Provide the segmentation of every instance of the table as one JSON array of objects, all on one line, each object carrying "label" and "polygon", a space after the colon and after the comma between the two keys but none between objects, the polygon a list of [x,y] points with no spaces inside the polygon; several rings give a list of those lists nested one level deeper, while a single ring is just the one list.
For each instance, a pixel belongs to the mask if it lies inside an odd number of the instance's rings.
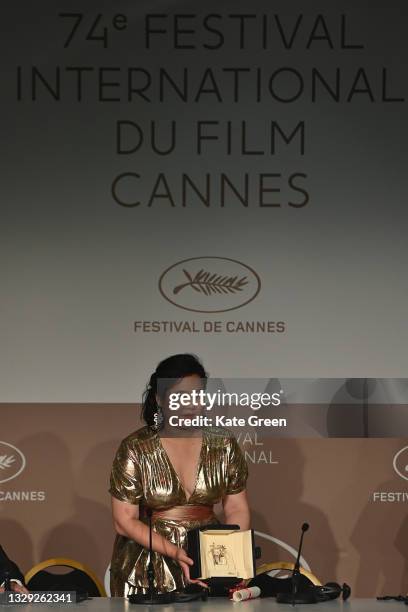
[{"label": "table", "polygon": [[44,606],[40,604],[31,604],[15,606],[0,606],[0,610],[20,610],[26,612],[51,612],[57,607],[68,612],[134,612],[147,610],[161,612],[171,612],[185,610],[185,612],[195,611],[210,612],[262,612],[278,612],[296,610],[312,612],[404,612],[408,611],[404,603],[395,601],[378,601],[374,599],[355,599],[351,598],[344,603],[341,598],[327,602],[323,602],[316,604],[305,604],[293,606],[286,604],[278,604],[274,598],[263,598],[242,602],[233,602],[225,598],[209,598],[206,602],[198,601],[193,602],[151,606],[130,604],[126,598],[95,598],[75,604]]}]

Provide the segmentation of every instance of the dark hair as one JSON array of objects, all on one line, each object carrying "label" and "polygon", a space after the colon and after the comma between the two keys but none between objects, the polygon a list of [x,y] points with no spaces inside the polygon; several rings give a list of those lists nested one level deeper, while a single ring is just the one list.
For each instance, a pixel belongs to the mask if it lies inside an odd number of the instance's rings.
[{"label": "dark hair", "polygon": [[160,362],[150,377],[149,381],[143,394],[143,399],[142,418],[148,426],[152,427],[155,423],[155,413],[157,412],[156,395],[158,392],[158,379],[170,379],[169,381],[160,383],[160,395],[163,396],[166,392],[175,382],[175,381],[190,375],[197,375],[204,379],[207,379],[207,374],[203,366],[198,357],[192,354],[184,353],[170,356]]}]

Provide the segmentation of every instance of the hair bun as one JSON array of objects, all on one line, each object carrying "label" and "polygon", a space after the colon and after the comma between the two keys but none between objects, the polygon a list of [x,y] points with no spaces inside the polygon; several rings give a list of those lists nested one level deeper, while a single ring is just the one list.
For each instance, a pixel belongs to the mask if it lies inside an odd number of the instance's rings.
[{"label": "hair bun", "polygon": [[[155,417],[157,410],[156,394],[159,392],[160,397],[164,397],[166,392],[171,388],[174,382],[186,376],[197,375],[203,379],[207,379],[207,374],[199,359],[195,355],[187,353],[181,353],[169,357],[161,361],[151,375],[144,393],[143,398],[142,418],[148,426],[152,427],[155,423]],[[160,380],[160,388],[158,390],[158,381]]]}]

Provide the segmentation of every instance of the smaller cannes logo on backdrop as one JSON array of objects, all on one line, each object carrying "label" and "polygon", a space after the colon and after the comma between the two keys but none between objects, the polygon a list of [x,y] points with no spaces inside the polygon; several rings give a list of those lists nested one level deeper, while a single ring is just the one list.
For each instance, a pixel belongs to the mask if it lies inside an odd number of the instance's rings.
[{"label": "smaller cannes logo on backdrop", "polygon": [[[402,448],[394,455],[392,464],[395,472],[398,476],[406,481],[408,480],[408,445]],[[408,493],[406,490],[392,491],[375,491],[372,495],[374,502],[383,502],[387,503],[392,502],[401,503],[408,503]]]},{"label": "smaller cannes logo on backdrop", "polygon": [[261,289],[261,282],[257,273],[249,266],[236,260],[212,256],[198,257],[183,260],[167,268],[162,274],[159,280],[159,290],[164,298],[177,307],[194,312],[211,313],[230,311],[242,307],[255,299]]},{"label": "smaller cannes logo on backdrop", "polygon": [[393,462],[393,466],[396,473],[403,479],[408,480],[408,445],[398,451],[394,457]]},{"label": "smaller cannes logo on backdrop", "polygon": [[26,463],[23,453],[16,447],[6,442],[0,441],[0,483],[4,483],[15,478],[24,470]]}]

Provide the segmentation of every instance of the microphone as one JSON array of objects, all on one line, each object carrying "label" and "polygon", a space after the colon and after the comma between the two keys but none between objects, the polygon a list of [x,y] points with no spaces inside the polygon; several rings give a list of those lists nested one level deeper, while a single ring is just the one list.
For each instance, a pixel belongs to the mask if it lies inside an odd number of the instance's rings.
[{"label": "microphone", "polygon": [[300,574],[300,559],[303,542],[304,533],[309,529],[309,524],[305,522],[301,527],[301,534],[298,551],[291,578],[292,584],[291,592],[283,593],[278,593],[276,596],[276,601],[280,603],[291,603],[292,606],[299,603],[311,603],[310,598],[304,593],[298,591]]}]

